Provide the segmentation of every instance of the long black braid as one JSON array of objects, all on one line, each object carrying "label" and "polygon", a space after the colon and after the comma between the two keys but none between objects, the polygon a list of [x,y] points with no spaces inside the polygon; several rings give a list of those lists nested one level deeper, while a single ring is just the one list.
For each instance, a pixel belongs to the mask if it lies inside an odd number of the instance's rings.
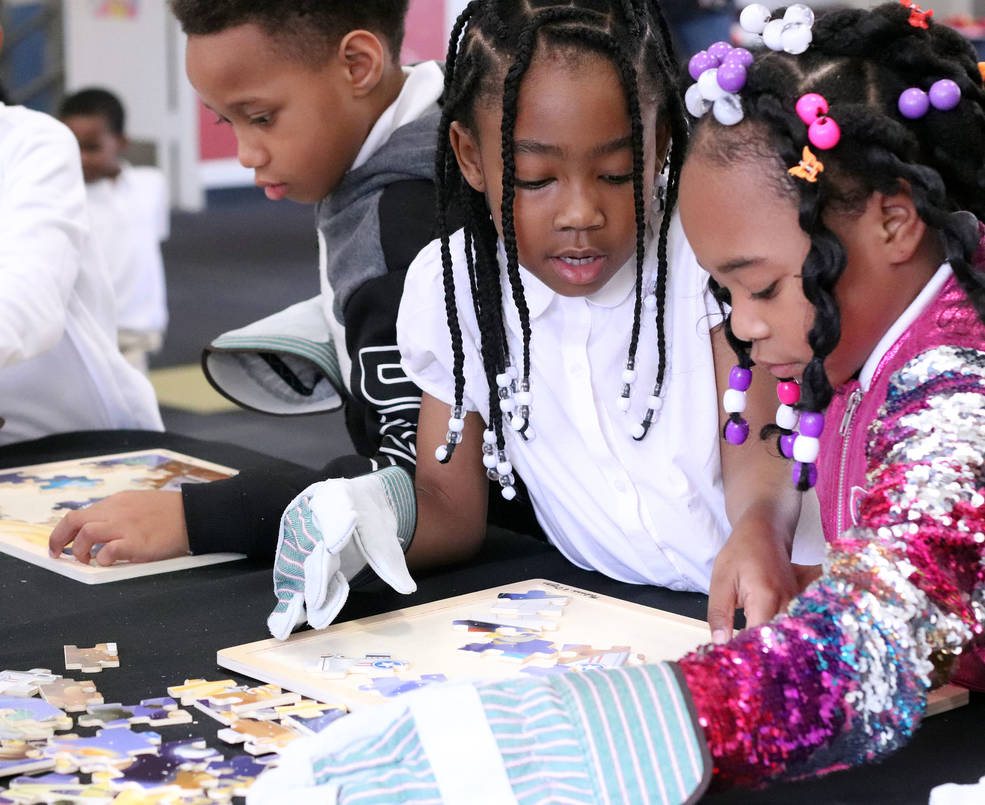
[{"label": "long black braid", "polygon": [[[670,43],[669,29],[657,3],[629,0],[473,0],[457,20],[450,38],[437,153],[438,213],[446,307],[452,346],[456,410],[464,400],[463,343],[458,317],[447,219],[451,205],[460,205],[466,214],[465,238],[472,299],[481,332],[481,353],[490,395],[490,420],[487,427],[495,433],[497,453],[504,451],[503,412],[499,406],[503,377],[510,374],[514,390],[529,391],[530,353],[530,319],[520,274],[514,217],[515,184],[514,133],[518,90],[539,46],[592,51],[611,59],[624,85],[632,127],[637,273],[636,303],[627,366],[634,363],[640,331],[646,208],[643,192],[643,127],[639,92],[646,91],[654,100],[658,125],[669,128],[673,144],[668,158],[667,209],[675,204],[687,125],[677,87],[678,67]],[[453,120],[474,131],[476,107],[488,100],[502,103],[502,158],[503,162],[502,235],[510,292],[520,323],[523,342],[520,362],[512,367],[506,333],[498,253],[498,237],[484,195],[471,188],[460,173],[450,145],[449,130]],[[663,324],[667,278],[666,243],[670,214],[664,216],[659,232],[656,294],[658,373],[653,394],[660,394],[666,372],[666,341]],[[451,437],[446,451],[438,455],[448,461],[456,441]],[[519,432],[524,437],[528,425],[525,421]],[[653,414],[648,412],[643,434]]]},{"label": "long black braid", "polygon": [[[832,12],[816,20],[811,47],[798,57],[779,52],[760,52],[749,69],[747,82],[740,94],[745,118],[741,124],[727,128],[705,115],[694,132],[693,149],[723,165],[754,157],[777,165],[777,191],[798,203],[799,223],[812,242],[801,272],[804,294],[816,310],[808,341],[814,355],[803,372],[801,408],[823,412],[834,394],[822,364],[840,340],[841,320],[833,290],[847,263],[844,246],[822,221],[824,210],[860,211],[872,192],[897,193],[903,181],[909,185],[917,213],[940,237],[945,257],[981,319],[985,323],[985,272],[971,263],[978,244],[977,220],[985,220],[985,91],[973,47],[956,32],[932,22],[927,30],[909,25],[909,10],[895,3],[871,9]],[[815,184],[788,176],[786,169],[798,164],[807,136],[806,127],[794,111],[797,98],[810,91],[823,95],[842,133],[837,147],[819,154],[825,167]],[[921,118],[909,121],[898,112],[898,96],[910,86],[927,90],[933,82],[946,78],[957,82],[962,101],[950,111],[931,109]],[[749,362],[749,344],[739,341],[728,326],[729,340],[742,361]]]}]

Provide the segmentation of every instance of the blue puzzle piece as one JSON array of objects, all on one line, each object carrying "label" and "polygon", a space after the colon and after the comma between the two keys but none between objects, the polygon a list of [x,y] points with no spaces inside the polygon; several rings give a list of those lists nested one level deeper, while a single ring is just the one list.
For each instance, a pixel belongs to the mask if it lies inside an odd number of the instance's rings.
[{"label": "blue puzzle piece", "polygon": [[38,477],[24,474],[20,472],[15,472],[13,473],[0,473],[0,484],[9,484],[18,485],[24,483],[34,482],[40,480]]},{"label": "blue puzzle piece", "polygon": [[84,476],[72,476],[58,475],[45,480],[40,484],[40,488],[44,490],[78,487],[82,488],[98,486],[104,483],[102,479],[95,479]]},{"label": "blue puzzle piece", "polygon": [[53,511],[64,510],[80,510],[85,508],[102,499],[100,496],[83,501],[60,501],[53,507]]},{"label": "blue puzzle piece", "polygon": [[489,652],[495,656],[500,656],[506,659],[524,662],[536,656],[550,657],[556,654],[557,648],[553,642],[541,639],[528,639],[526,634],[513,637],[498,634],[493,640],[481,643],[473,643],[463,646],[458,650],[482,654]]},{"label": "blue puzzle piece", "polygon": [[376,691],[385,697],[393,697],[434,683],[447,681],[447,677],[443,674],[422,674],[418,680],[408,679],[401,679],[393,677],[376,677],[371,680],[371,684],[360,686],[360,690]]},{"label": "blue puzzle piece", "polygon": [[497,597],[502,599],[519,600],[543,599],[552,598],[563,598],[564,596],[547,592],[539,589],[535,589],[522,593],[500,593]]}]

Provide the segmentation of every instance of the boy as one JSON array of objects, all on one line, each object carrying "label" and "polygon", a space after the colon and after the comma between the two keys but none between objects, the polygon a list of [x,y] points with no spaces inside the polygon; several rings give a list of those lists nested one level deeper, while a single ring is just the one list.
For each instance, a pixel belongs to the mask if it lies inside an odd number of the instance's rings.
[{"label": "boy", "polygon": [[105,258],[115,291],[119,349],[132,365],[146,374],[148,355],[160,349],[168,318],[164,269],[160,243],[169,236],[169,208],[166,184],[162,171],[150,166],[133,167],[120,156],[127,144],[124,107],[114,94],[102,88],[88,88],[71,95],[62,102],[58,116],[72,131],[79,142],[93,235]]},{"label": "boy", "polygon": [[70,131],[50,117],[20,106],[0,106],[0,417],[6,420],[0,432],[0,445],[67,431],[132,428],[161,430],[162,424],[150,383],[126,363],[116,348],[112,291],[101,260],[90,237],[78,148]]},{"label": "boy", "polygon": [[291,478],[255,466],[226,481],[184,486],[182,493],[126,492],[67,516],[50,536],[55,553],[75,537],[74,553],[87,562],[92,544],[104,542],[96,561],[107,564],[118,559],[146,561],[180,554],[232,550],[267,559],[273,555],[281,513],[302,488],[324,478],[353,477],[394,465],[413,474],[420,391],[403,375],[394,327],[407,264],[433,236],[434,156],[443,73],[435,62],[402,69],[398,60],[408,0],[373,0],[300,3],[295,0],[171,0],[172,9],[189,37],[185,65],[191,82],[219,122],[234,128],[240,163],[255,171],[255,180],[270,199],[315,203],[322,295],[217,340],[203,359],[211,381],[224,393],[247,406],[278,413],[332,410],[344,398],[347,424],[358,454],[336,458],[320,471],[300,470]]}]

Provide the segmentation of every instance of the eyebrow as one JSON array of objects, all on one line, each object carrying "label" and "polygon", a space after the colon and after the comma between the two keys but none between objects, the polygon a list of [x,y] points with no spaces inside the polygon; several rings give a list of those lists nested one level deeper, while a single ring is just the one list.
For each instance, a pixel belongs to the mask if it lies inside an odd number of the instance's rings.
[{"label": "eyebrow", "polygon": [[730,260],[715,267],[718,272],[723,274],[727,274],[735,270],[745,268],[754,265],[761,264],[765,260],[761,257],[738,257]]},{"label": "eyebrow", "polygon": [[[525,153],[537,155],[543,155],[565,157],[565,151],[559,146],[534,140],[514,140],[514,153]],[[591,156],[595,157],[611,154],[632,147],[632,135],[626,135],[592,147]]]}]

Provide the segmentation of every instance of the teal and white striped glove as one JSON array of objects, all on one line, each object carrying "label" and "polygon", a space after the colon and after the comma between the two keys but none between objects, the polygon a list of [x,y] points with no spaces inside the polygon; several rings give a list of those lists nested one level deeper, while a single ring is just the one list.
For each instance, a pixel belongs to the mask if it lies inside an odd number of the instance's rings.
[{"label": "teal and white striped glove", "polygon": [[268,619],[268,627],[275,638],[286,639],[296,627],[307,620],[313,628],[324,628],[332,622],[347,599],[350,581],[368,567],[398,592],[407,594],[416,591],[416,586],[407,569],[404,554],[412,538],[416,522],[416,501],[413,481],[404,469],[388,467],[379,471],[351,479],[331,479],[311,485],[295,498],[282,515],[273,573],[274,588],[277,604]]},{"label": "teal and white striped glove", "polygon": [[676,664],[662,663],[488,683],[450,683],[425,687],[390,702],[348,714],[318,734],[291,744],[281,755],[277,767],[264,772],[247,793],[247,805],[330,803],[443,803],[447,805],[545,805],[555,802],[672,805],[696,801],[709,784],[712,762],[688,692]]}]

